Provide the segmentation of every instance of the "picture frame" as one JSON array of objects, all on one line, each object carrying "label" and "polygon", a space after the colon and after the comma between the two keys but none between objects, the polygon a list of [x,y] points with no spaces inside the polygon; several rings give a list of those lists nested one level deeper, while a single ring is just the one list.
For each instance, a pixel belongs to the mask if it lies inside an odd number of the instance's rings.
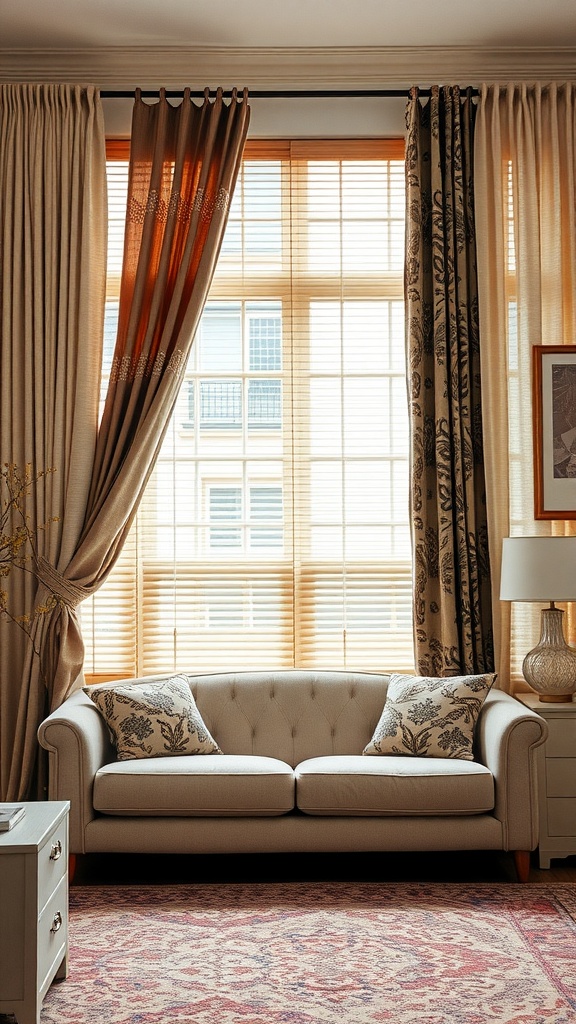
[{"label": "picture frame", "polygon": [[576,345],[533,345],[532,387],[534,446],[534,514],[536,520],[576,519]]}]

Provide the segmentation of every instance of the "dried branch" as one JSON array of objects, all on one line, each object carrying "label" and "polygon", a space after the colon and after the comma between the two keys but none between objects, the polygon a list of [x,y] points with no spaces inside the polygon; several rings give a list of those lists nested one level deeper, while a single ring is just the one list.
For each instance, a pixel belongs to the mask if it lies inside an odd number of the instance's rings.
[{"label": "dried branch", "polygon": [[39,532],[48,529],[51,523],[57,522],[59,517],[54,516],[34,529],[31,524],[31,518],[26,510],[27,500],[38,482],[56,470],[52,468],[34,473],[30,462],[22,469],[13,463],[5,463],[0,469],[0,615],[18,626],[28,637],[33,645],[35,653],[39,654],[33,642],[33,625],[36,618],[51,611],[58,603],[55,594],[46,601],[36,606],[31,613],[16,614],[9,605],[9,592],[1,585],[15,569],[29,574],[37,578],[38,550],[37,540]]}]

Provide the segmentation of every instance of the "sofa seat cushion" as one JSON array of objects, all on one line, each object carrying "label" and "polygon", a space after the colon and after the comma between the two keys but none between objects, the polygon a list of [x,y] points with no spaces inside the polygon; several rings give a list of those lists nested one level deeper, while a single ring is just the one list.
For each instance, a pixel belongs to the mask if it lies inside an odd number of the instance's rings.
[{"label": "sofa seat cushion", "polygon": [[296,769],[296,797],[299,810],[309,815],[464,815],[484,813],[494,808],[494,784],[491,772],[480,763],[450,759],[394,756],[368,758],[361,755],[342,755],[313,758],[300,763]]},{"label": "sofa seat cushion", "polygon": [[98,771],[95,778],[93,801],[95,809],[103,814],[141,816],[275,816],[294,810],[294,772],[291,766],[275,758],[247,755],[224,755],[216,757],[196,756],[155,758],[109,763]]}]

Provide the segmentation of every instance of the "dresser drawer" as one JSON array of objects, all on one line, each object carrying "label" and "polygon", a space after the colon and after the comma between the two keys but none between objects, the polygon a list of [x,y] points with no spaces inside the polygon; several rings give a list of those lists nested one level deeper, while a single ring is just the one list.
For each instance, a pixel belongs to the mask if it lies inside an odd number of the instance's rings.
[{"label": "dresser drawer", "polygon": [[68,821],[67,817],[56,826],[48,839],[38,851],[38,913],[40,914],[57,885],[67,872],[68,850]]},{"label": "dresser drawer", "polygon": [[565,718],[551,718],[547,719],[549,730],[549,734],[546,744],[546,756],[555,758],[558,757],[576,757],[576,719],[573,715]]},{"label": "dresser drawer", "polygon": [[66,952],[68,925],[68,884],[66,876],[61,881],[41,913],[38,923],[37,943],[38,969],[37,974],[38,990],[43,995]]},{"label": "dresser drawer", "polygon": [[25,802],[25,815],[13,829],[0,835],[0,1014],[8,1014],[23,1024],[37,1024],[40,1018],[42,1000],[55,976],[65,979],[68,967],[68,801]]},{"label": "dresser drawer", "polygon": [[548,836],[561,836],[576,837],[576,798],[554,798],[547,799]]},{"label": "dresser drawer", "polygon": [[576,757],[572,758],[558,758],[546,758],[546,792],[548,797],[576,797]]}]

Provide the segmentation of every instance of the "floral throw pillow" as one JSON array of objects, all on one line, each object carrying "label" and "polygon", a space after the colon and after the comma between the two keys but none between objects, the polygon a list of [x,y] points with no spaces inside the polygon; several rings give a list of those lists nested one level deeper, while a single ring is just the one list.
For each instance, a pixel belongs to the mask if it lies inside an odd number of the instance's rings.
[{"label": "floral throw pillow", "polygon": [[392,674],[390,679],[384,708],[371,740],[362,753],[369,755],[397,755],[450,758],[474,760],[473,751],[474,730],[483,703],[496,678],[494,673],[440,678]]},{"label": "floral throw pillow", "polygon": [[136,683],[114,683],[83,687],[106,721],[118,753],[118,760],[187,755],[222,753],[203,721],[185,676],[175,676],[165,680]]}]

